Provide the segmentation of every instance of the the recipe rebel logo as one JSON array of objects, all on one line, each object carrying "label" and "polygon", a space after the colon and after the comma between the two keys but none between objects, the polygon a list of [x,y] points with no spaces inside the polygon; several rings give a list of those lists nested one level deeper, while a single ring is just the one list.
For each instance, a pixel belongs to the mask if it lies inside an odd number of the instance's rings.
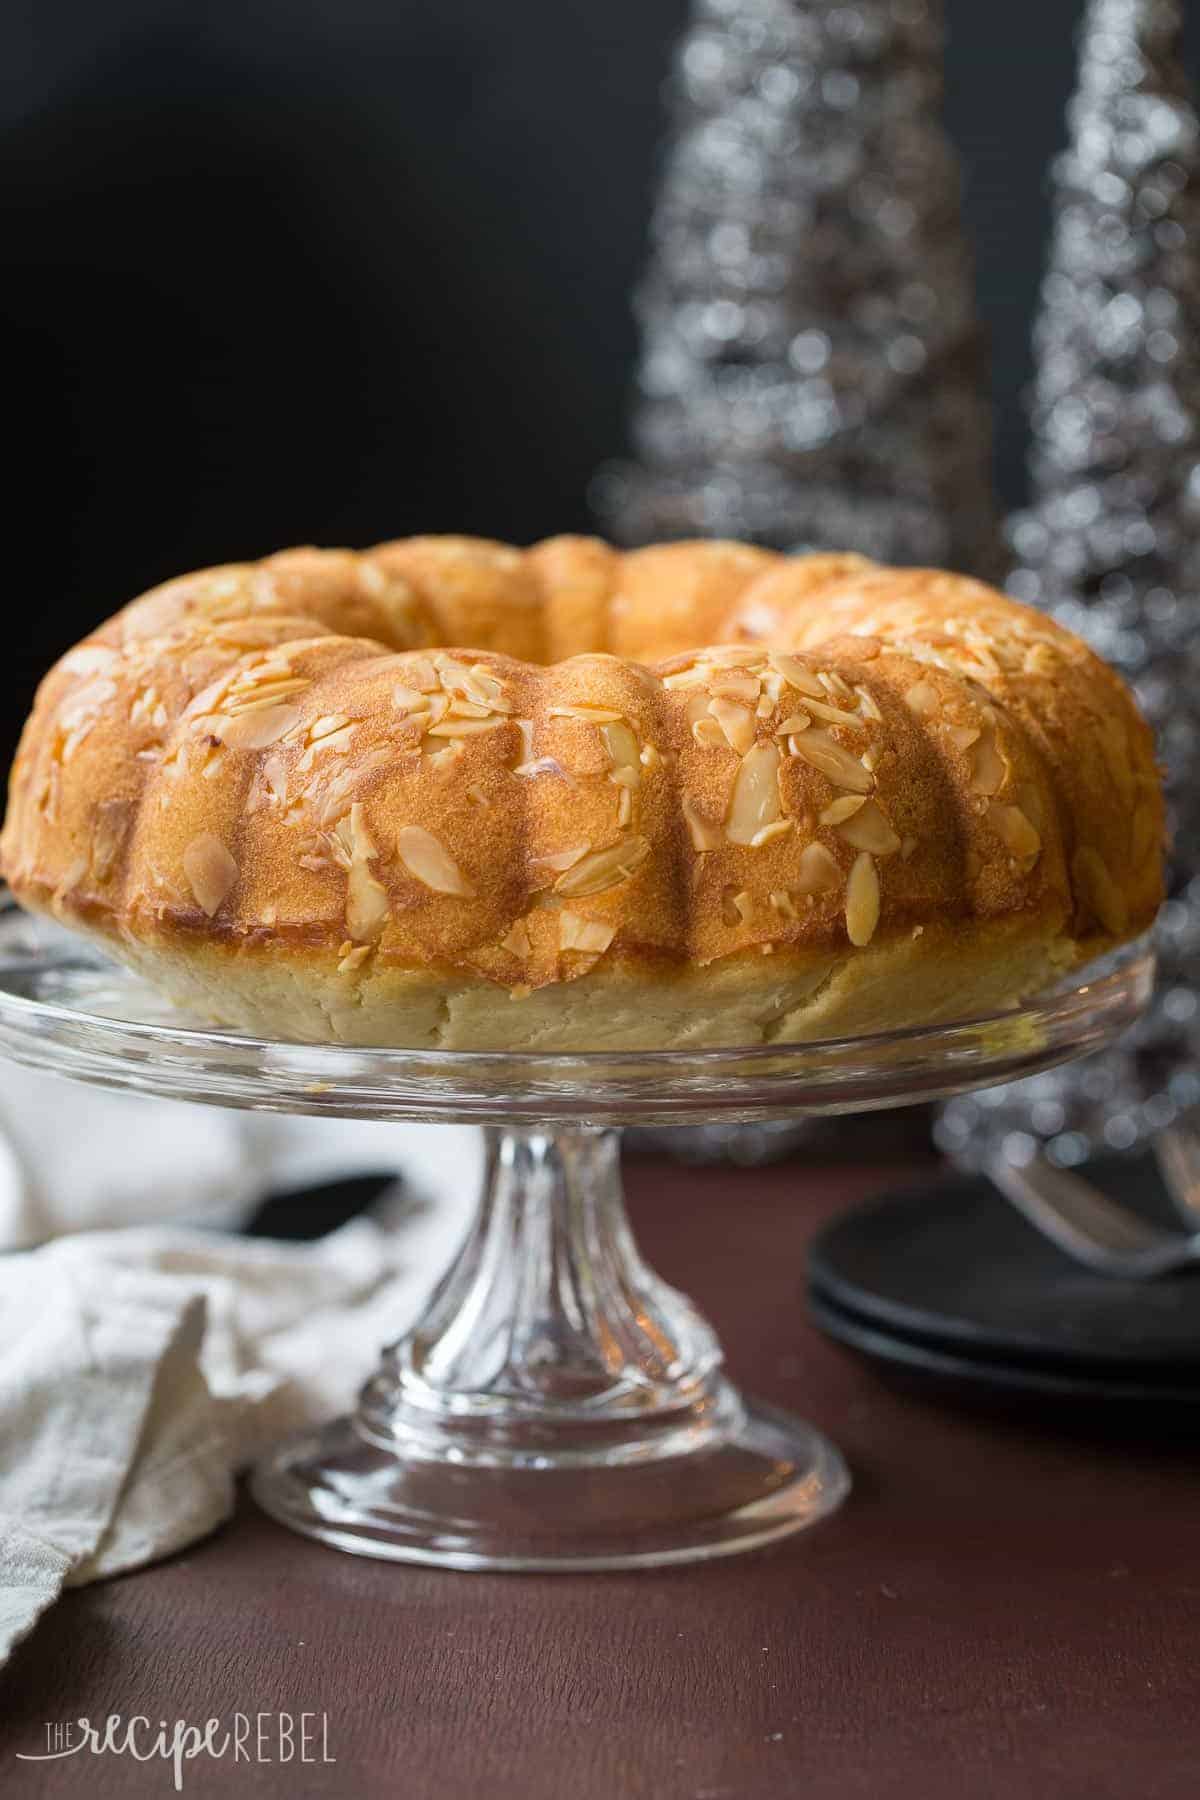
[{"label": "the recipe rebel logo", "polygon": [[175,1792],[183,1791],[186,1765],[201,1758],[230,1763],[333,1764],[337,1759],[330,1747],[328,1715],[320,1711],[235,1713],[225,1718],[210,1717],[201,1724],[113,1714],[96,1724],[86,1717],[45,1724],[45,1749],[15,1753],[23,1761],[59,1760],[82,1754],[124,1756],[141,1763],[160,1762],[170,1768]]}]

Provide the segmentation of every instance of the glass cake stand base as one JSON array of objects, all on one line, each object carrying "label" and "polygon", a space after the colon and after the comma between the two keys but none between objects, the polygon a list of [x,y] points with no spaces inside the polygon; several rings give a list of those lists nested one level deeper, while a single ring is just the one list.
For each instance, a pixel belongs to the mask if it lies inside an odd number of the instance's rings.
[{"label": "glass cake stand base", "polygon": [[285,1444],[257,1465],[251,1489],[263,1508],[298,1530],[353,1552],[469,1569],[590,1569],[670,1563],[729,1554],[814,1524],[840,1502],[850,1483],[841,1455],[816,1430],[789,1416],[742,1399],[722,1373],[719,1343],[705,1319],[641,1261],[624,1215],[616,1130],[491,1132],[484,1196],[465,1245],[414,1330],[389,1350],[354,1414]]},{"label": "glass cake stand base", "polygon": [[723,1374],[720,1344],[706,1320],[642,1262],[625,1217],[619,1174],[619,1128],[811,1118],[932,1100],[1016,1078],[1106,1046],[1137,1017],[1152,990],[1153,958],[1141,947],[1035,1001],[992,1018],[822,1043],[692,1051],[558,1054],[372,1049],[266,1041],[189,1020],[131,976],[57,929],[12,913],[0,918],[0,1052],[26,1064],[119,1089],[247,1108],[366,1119],[476,1122],[489,1128],[490,1153],[478,1217],[416,1326],[385,1351],[353,1414],[268,1452],[253,1474],[253,1494],[268,1512],[299,1531],[353,1553],[466,1569],[567,1570],[661,1565],[732,1554],[806,1528],[834,1510],[849,1489],[839,1452],[808,1424],[741,1397]]},{"label": "glass cake stand base", "polygon": [[747,1404],[729,1389],[733,1419],[721,1423],[716,1441],[644,1463],[605,1462],[597,1453],[578,1465],[532,1456],[525,1468],[421,1462],[401,1439],[388,1448],[370,1442],[354,1414],[288,1442],[263,1459],[254,1472],[250,1489],[260,1505],[281,1523],[343,1551],[397,1561],[427,1563],[457,1569],[519,1572],[624,1569],[706,1560],[763,1545],[815,1524],[840,1504],[851,1484],[841,1453],[813,1427],[761,1405]]}]

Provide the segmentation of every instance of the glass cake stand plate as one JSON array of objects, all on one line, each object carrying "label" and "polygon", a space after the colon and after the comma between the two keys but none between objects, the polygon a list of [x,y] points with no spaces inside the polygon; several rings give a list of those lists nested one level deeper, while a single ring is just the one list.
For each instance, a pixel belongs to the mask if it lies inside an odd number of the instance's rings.
[{"label": "glass cake stand plate", "polygon": [[386,1349],[352,1414],[281,1444],[256,1466],[252,1489],[260,1505],[287,1525],[345,1551],[462,1569],[571,1570],[671,1564],[735,1553],[807,1528],[834,1510],[850,1482],[839,1451],[805,1422],[740,1395],[724,1374],[719,1342],[705,1318],[642,1262],[624,1214],[618,1137],[622,1125],[760,1121],[871,1110],[934,1099],[1023,1076],[1106,1046],[1135,1019],[1150,995],[1154,961],[1141,946],[1028,1005],[985,1019],[830,1042],[734,1049],[558,1054],[372,1049],[266,1041],[190,1019],[129,974],[59,929],[11,911],[0,918],[0,1052],[24,1064],[113,1088],[254,1109],[379,1120],[474,1121],[488,1128],[489,1156],[480,1207],[462,1248],[413,1329]]}]

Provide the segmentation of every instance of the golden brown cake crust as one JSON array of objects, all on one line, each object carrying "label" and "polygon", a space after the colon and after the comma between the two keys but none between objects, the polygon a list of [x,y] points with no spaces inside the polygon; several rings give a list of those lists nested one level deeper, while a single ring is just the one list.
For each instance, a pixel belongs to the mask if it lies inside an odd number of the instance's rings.
[{"label": "golden brown cake crust", "polygon": [[1161,897],[1162,796],[1150,734],[1122,683],[1073,636],[988,588],[938,571],[887,570],[850,555],[788,558],[730,543],[671,544],[623,555],[596,540],[560,537],[521,551],[479,539],[419,537],[360,553],[306,549],[180,578],[135,601],[59,662],[42,684],[16,760],[0,854],[17,898],[83,929],[208,1016],[268,1034],[375,1043],[577,1048],[797,1040],[981,1012],[1033,991],[1082,955],[1145,930]]}]

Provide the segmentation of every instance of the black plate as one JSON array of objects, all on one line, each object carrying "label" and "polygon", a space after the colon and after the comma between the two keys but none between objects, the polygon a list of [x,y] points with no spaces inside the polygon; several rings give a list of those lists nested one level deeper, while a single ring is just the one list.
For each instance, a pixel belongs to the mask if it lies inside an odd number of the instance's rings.
[{"label": "black plate", "polygon": [[[1200,1273],[1194,1270],[1150,1282],[1119,1281],[1081,1268],[1043,1238],[983,1179],[954,1178],[884,1196],[845,1215],[818,1235],[810,1252],[809,1277],[815,1294],[884,1333],[919,1339],[954,1356],[1032,1359],[1094,1373],[1126,1371],[1156,1381],[1165,1367],[1200,1372]],[[1149,1164],[1135,1161],[1095,1171],[1109,1194],[1161,1218],[1164,1196]]]},{"label": "black plate", "polygon": [[1127,1376],[1088,1374],[1080,1368],[1017,1361],[997,1362],[984,1357],[956,1354],[917,1338],[889,1332],[830,1301],[814,1288],[809,1295],[810,1318],[831,1338],[900,1372],[941,1388],[981,1390],[996,1395],[1024,1394],[1052,1402],[1103,1402],[1104,1406],[1132,1406],[1157,1416],[1165,1410],[1200,1409],[1200,1370],[1194,1383],[1189,1385],[1182,1370],[1162,1371],[1162,1380],[1141,1379],[1131,1370]]}]

